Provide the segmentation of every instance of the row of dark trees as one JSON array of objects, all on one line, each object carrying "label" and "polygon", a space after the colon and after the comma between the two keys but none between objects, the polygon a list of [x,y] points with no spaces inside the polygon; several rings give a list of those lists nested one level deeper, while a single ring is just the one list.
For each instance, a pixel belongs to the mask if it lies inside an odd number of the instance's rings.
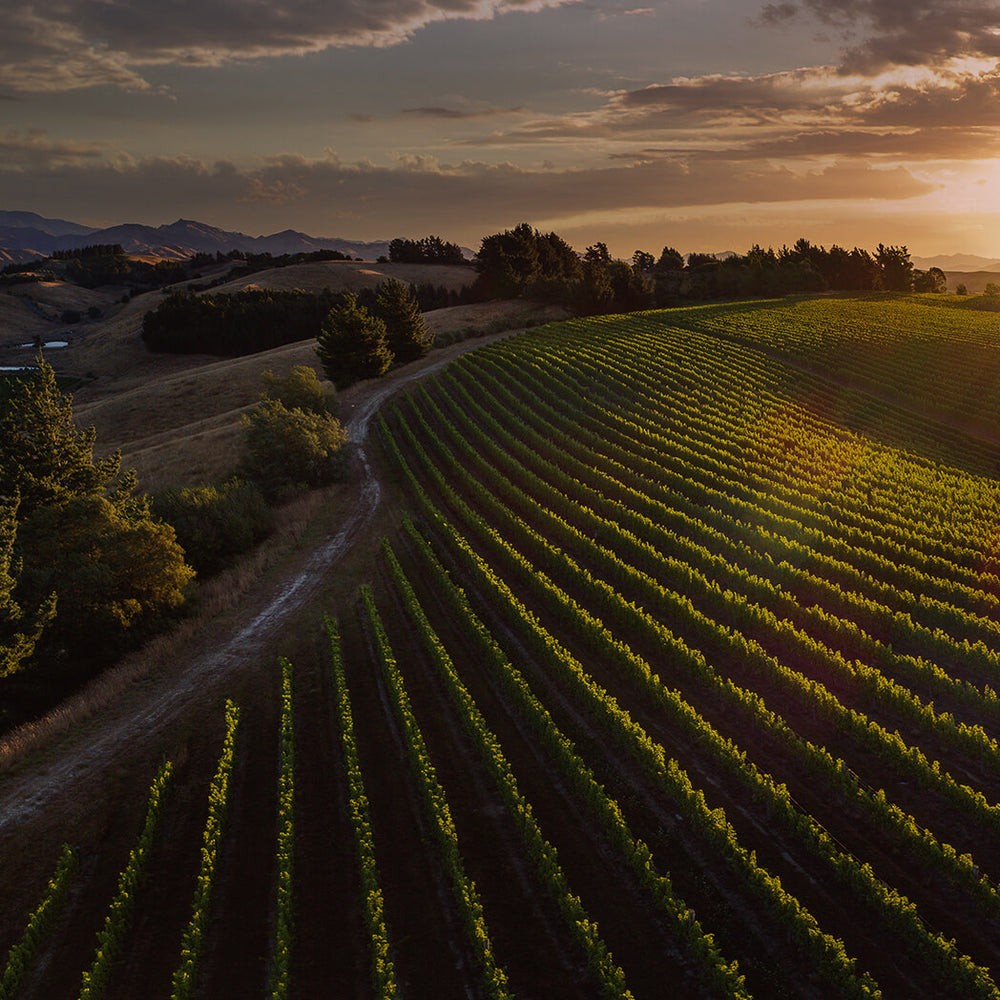
[{"label": "row of dark trees", "polygon": [[87,257],[106,256],[119,256],[124,255],[124,250],[121,244],[95,244],[82,247],[55,251],[51,254],[51,260],[62,261]]},{"label": "row of dark trees", "polygon": [[721,257],[693,252],[686,257],[673,247],[664,247],[659,256],[637,249],[629,262],[613,259],[604,242],[593,244],[581,255],[555,233],[543,234],[525,222],[512,229],[483,238],[476,260],[478,279],[473,293],[480,298],[523,296],[556,302],[581,315],[674,305],[679,302],[835,290],[944,291],[945,275],[935,267],[925,272],[914,269],[907,247],[879,245],[874,253],[856,247],[850,250],[834,245],[828,250],[802,239],[777,251],[754,245],[746,254]]},{"label": "row of dark trees", "polygon": [[316,293],[294,290],[247,289],[231,294],[195,294],[185,291],[173,292],[143,318],[142,339],[150,350],[169,353],[202,353],[228,357],[250,354],[302,340],[317,338],[330,311],[343,304],[349,295],[357,306],[380,316],[387,307],[387,296],[404,299],[416,313],[458,304],[464,296],[446,288],[426,283],[419,286],[406,286],[393,278],[376,287],[359,289],[356,293],[334,292],[329,289]]},{"label": "row of dark trees", "polygon": [[323,321],[337,300],[337,294],[328,289],[316,294],[295,290],[246,289],[234,294],[209,294],[197,295],[184,291],[171,292],[155,309],[145,314],[142,327],[142,339],[149,349],[158,352],[189,354],[198,353],[232,357],[254,353],[317,336]]}]

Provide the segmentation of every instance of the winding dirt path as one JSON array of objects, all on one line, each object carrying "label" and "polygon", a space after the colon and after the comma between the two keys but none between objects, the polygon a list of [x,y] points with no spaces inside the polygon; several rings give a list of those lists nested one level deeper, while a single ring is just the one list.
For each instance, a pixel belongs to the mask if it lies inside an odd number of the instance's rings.
[{"label": "winding dirt path", "polygon": [[0,886],[5,883],[36,833],[73,830],[73,824],[108,805],[113,797],[106,789],[111,774],[121,783],[132,761],[154,752],[163,741],[168,727],[183,724],[186,716],[208,703],[215,704],[238,673],[253,669],[280,633],[314,596],[328,586],[333,572],[346,553],[366,537],[384,492],[364,447],[371,419],[387,399],[405,386],[438,370],[463,353],[520,331],[514,330],[455,344],[405,368],[386,379],[363,384],[341,398],[353,404],[346,428],[363,474],[352,492],[347,516],[336,530],[262,595],[256,587],[236,612],[208,625],[196,654],[163,670],[153,683],[134,685],[128,696],[96,713],[94,722],[71,727],[65,734],[46,739],[24,760],[0,772]]}]

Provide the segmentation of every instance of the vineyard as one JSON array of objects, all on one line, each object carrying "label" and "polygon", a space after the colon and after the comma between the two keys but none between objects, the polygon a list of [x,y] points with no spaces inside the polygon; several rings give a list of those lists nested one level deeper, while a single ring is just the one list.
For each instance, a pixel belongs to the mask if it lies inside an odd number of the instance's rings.
[{"label": "vineyard", "polygon": [[372,547],[369,581],[334,606],[317,607],[310,652],[276,660],[258,695],[221,703],[212,730],[188,735],[187,749],[142,778],[142,798],[105,845],[81,847],[63,830],[29,904],[2,918],[0,998],[152,997],[561,998],[1000,998],[1000,437],[991,441],[1000,407],[1000,331],[995,316],[918,299],[838,297],[722,305],[569,321],[492,343],[459,359],[382,410],[371,449],[398,503],[391,534]]}]

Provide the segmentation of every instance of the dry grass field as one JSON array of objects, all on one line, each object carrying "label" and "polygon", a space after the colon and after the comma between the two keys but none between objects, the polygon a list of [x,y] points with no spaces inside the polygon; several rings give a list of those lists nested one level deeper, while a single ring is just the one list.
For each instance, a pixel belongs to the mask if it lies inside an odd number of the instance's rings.
[{"label": "dry grass field", "polygon": [[[240,358],[220,359],[203,355],[159,355],[148,352],[140,337],[143,316],[163,299],[164,291],[146,292],[122,303],[123,290],[89,290],[58,281],[19,285],[0,295],[0,365],[30,364],[31,350],[20,346],[39,336],[43,341],[66,340],[68,347],[48,349],[45,356],[58,372],[82,379],[74,394],[74,414],[80,426],[97,428],[97,451],[103,455],[120,449],[125,467],[136,468],[143,489],[212,482],[226,475],[238,461],[242,431],[239,417],[259,399],[263,371],[285,374],[297,365],[318,366],[311,340]],[[213,288],[213,293],[232,293],[247,287],[311,290],[374,287],[391,276],[408,283],[431,283],[457,289],[474,278],[469,268],[333,261],[296,265],[259,272]],[[526,326],[561,315],[559,311],[520,301],[475,304],[439,310],[424,315],[430,331],[446,339],[473,336]],[[85,312],[93,305],[102,310],[101,319],[66,326],[57,319],[65,309]],[[350,408],[350,389],[339,402],[346,419]]]},{"label": "dry grass field", "polygon": [[219,293],[233,293],[248,287],[319,290],[326,287],[351,290],[375,287],[392,276],[405,283],[422,284],[429,283],[456,291],[473,282],[476,273],[470,268],[458,266],[342,261],[320,261],[293,265],[261,271],[228,282],[212,290]]}]

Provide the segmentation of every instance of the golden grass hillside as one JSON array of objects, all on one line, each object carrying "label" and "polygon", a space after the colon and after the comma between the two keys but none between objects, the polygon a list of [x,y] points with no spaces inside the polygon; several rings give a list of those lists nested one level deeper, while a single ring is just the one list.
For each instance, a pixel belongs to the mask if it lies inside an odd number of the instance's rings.
[{"label": "golden grass hillside", "polygon": [[[240,418],[259,398],[264,370],[284,375],[297,365],[308,365],[320,371],[312,339],[237,359],[182,358],[186,366],[171,370],[162,366],[162,359],[152,355],[147,378],[140,378],[134,368],[119,380],[120,391],[110,392],[107,378],[100,390],[97,384],[85,387],[75,394],[75,414],[81,426],[95,426],[100,452],[122,451],[124,465],[137,469],[143,488],[152,489],[168,485],[210,482],[226,475],[238,461],[242,432]],[[562,316],[560,311],[515,300],[438,310],[424,315],[429,329],[435,333],[488,334]],[[343,416],[349,416],[351,389],[337,399]]]},{"label": "golden grass hillside", "polygon": [[[122,289],[87,290],[58,281],[19,286],[19,295],[0,294],[0,364],[30,363],[31,351],[17,346],[35,338],[69,340],[69,347],[46,351],[47,360],[61,373],[78,376],[83,380],[74,393],[74,414],[81,427],[95,426],[99,454],[121,450],[124,466],[137,469],[143,489],[211,482],[225,476],[237,464],[242,436],[240,418],[259,398],[264,370],[283,375],[299,364],[319,368],[311,340],[240,358],[221,359],[203,355],[164,355],[148,352],[140,337],[142,317],[163,299],[164,291],[146,292],[123,304]],[[456,289],[474,278],[469,268],[351,262],[323,262],[262,271],[211,290],[221,294],[249,286],[314,290],[374,286],[392,276],[408,283],[430,282]],[[561,311],[520,300],[460,306],[424,314],[430,331],[446,340],[518,328],[561,316]],[[96,304],[105,312],[101,319],[66,328],[51,317],[66,308],[84,309]],[[345,417],[349,415],[350,390],[339,400]]]},{"label": "golden grass hillside", "polygon": [[319,291],[327,287],[337,290],[344,289],[354,291],[364,288],[375,287],[392,276],[406,284],[431,284],[457,291],[474,282],[477,273],[470,267],[457,266],[343,261],[322,261],[305,263],[260,271],[238,278],[212,289],[212,293],[233,293],[249,287],[290,290],[295,289]]},{"label": "golden grass hillside", "polygon": [[[48,359],[58,370],[89,379],[88,393],[96,395],[136,387],[146,381],[152,368],[159,375],[191,367],[191,362],[164,355],[152,357],[140,340],[143,315],[157,306],[171,289],[145,292],[122,304],[123,288],[88,290],[66,282],[55,281],[17,285],[0,294],[0,364],[26,363],[31,355],[11,353],[11,347],[36,337],[69,339],[71,345]],[[430,283],[457,291],[474,280],[475,272],[469,267],[337,261],[324,261],[259,271],[208,290],[212,294],[231,294],[247,288],[294,289],[317,292],[329,287],[334,290],[356,290],[363,287],[375,287],[392,276],[408,284]],[[57,319],[64,309],[86,310],[94,304],[103,311],[102,318],[67,327]],[[119,385],[118,379],[133,380],[131,385]]]}]

